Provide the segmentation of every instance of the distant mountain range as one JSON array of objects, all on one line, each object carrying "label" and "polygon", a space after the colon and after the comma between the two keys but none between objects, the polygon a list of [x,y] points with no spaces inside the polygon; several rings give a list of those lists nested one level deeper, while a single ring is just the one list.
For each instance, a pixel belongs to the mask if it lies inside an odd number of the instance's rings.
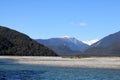
[{"label": "distant mountain range", "polygon": [[36,41],[48,47],[53,50],[60,55],[78,55],[82,52],[86,50],[86,49],[90,46],[86,44],[81,41],[77,40],[76,38],[70,37],[62,37],[60,38],[43,39],[37,39]]},{"label": "distant mountain range", "polygon": [[48,48],[41,44],[37,43],[37,42],[26,35],[17,31],[1,26],[0,27],[0,55],[4,55],[19,56],[56,56],[57,54]]},{"label": "distant mountain range", "polygon": [[92,45],[91,46],[90,48],[85,51],[86,56],[87,55],[91,55],[104,56],[104,55],[109,56],[120,56],[120,31],[118,32],[117,32],[113,34],[111,34],[105,37]]},{"label": "distant mountain range", "polygon": [[0,55],[6,55],[23,56],[55,56],[60,55],[64,56],[73,55],[97,56],[120,56],[120,31],[113,34],[111,34],[107,36],[90,46],[86,44],[81,41],[77,40],[76,38],[70,37],[63,37],[47,39],[40,39],[34,40],[32,39],[28,36],[24,34],[14,30],[10,29],[6,27],[0,26]]},{"label": "distant mountain range", "polygon": [[87,46],[89,45],[83,43],[83,42],[78,40],[74,38],[68,37],[59,38],[43,39],[37,39],[38,42],[45,45],[46,46],[53,50],[59,55],[81,55],[85,56],[83,55],[88,56],[120,56],[120,31],[118,32],[117,32],[113,34],[111,34],[98,41],[90,46]]}]

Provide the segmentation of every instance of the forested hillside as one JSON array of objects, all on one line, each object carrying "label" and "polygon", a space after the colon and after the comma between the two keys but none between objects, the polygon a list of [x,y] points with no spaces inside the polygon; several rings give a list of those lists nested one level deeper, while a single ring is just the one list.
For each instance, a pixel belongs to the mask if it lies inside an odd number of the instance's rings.
[{"label": "forested hillside", "polygon": [[56,53],[55,53],[51,50],[43,45],[40,44],[35,41],[26,35],[22,33],[16,31],[2,26],[0,26],[0,55],[10,55],[25,56],[56,56]]}]

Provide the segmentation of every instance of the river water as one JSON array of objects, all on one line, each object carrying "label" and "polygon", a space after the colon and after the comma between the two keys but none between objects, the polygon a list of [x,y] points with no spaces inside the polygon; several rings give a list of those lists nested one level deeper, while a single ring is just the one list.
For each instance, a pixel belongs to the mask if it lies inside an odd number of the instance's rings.
[{"label": "river water", "polygon": [[105,69],[89,68],[72,68],[58,67],[50,68],[52,67],[48,68],[50,67],[44,69],[32,70],[33,69],[29,70],[2,70],[1,68],[0,73],[0,80],[120,80],[120,69]]}]

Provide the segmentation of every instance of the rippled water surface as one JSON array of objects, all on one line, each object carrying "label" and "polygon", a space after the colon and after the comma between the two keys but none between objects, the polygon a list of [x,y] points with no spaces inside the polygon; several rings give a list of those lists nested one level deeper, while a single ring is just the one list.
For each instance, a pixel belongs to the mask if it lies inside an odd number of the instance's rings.
[{"label": "rippled water surface", "polygon": [[0,70],[0,80],[120,80],[120,70],[118,69],[98,69],[82,68],[46,68],[48,69],[34,70]]}]

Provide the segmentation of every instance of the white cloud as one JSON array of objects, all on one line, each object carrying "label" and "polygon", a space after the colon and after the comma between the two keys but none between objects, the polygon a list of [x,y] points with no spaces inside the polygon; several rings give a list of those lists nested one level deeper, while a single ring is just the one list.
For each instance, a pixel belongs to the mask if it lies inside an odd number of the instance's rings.
[{"label": "white cloud", "polygon": [[86,44],[91,45],[96,42],[100,40],[99,39],[95,39],[93,40],[81,41]]},{"label": "white cloud", "polygon": [[82,27],[87,26],[87,23],[83,22],[75,22],[77,23],[73,22],[70,22],[70,24],[74,26],[78,26]]},{"label": "white cloud", "polygon": [[82,27],[87,25],[88,24],[84,22],[80,22],[79,25]]}]

